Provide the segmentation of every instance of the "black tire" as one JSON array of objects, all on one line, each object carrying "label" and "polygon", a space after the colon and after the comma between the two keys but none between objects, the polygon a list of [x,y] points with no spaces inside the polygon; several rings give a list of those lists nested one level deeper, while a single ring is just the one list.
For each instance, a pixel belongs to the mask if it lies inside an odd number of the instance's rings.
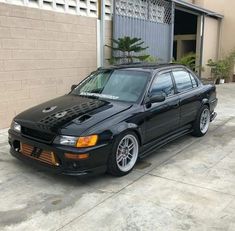
[{"label": "black tire", "polygon": [[[202,106],[198,113],[197,117],[193,124],[193,130],[192,135],[196,137],[201,137],[205,135],[207,133],[209,126],[208,127],[206,130],[206,131],[203,132],[200,127],[201,118],[204,111],[207,110],[209,111],[209,117],[210,117],[210,113],[209,108],[207,105],[203,105],[205,106]],[[209,124],[210,122],[210,118],[209,119]]]},{"label": "black tire", "polygon": [[[109,156],[107,170],[108,173],[114,176],[120,177],[126,175],[132,171],[135,165],[138,158],[139,150],[139,141],[137,136],[134,132],[130,131],[128,131],[119,135],[114,142],[114,143],[111,155]],[[129,136],[129,135],[134,137],[136,139],[138,147],[138,152],[136,160],[134,161],[134,165],[127,171],[122,171],[119,167],[116,159],[117,154],[117,150],[121,141],[127,136]]]}]

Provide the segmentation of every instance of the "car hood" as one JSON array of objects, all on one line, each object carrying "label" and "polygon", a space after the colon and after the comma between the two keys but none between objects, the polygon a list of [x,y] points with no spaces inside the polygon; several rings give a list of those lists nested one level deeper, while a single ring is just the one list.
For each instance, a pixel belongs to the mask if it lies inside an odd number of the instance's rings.
[{"label": "car hood", "polygon": [[122,103],[102,100],[73,95],[66,95],[41,104],[25,111],[21,113],[15,117],[15,121],[22,125],[22,127],[30,128],[36,130],[58,134],[73,135],[78,135],[78,136],[84,132],[91,127],[110,117],[119,113],[126,110],[133,105]]}]

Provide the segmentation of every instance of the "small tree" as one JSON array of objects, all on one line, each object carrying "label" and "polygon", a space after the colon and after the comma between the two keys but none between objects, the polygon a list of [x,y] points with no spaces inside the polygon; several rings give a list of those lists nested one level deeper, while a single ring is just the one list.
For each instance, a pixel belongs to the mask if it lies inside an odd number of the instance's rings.
[{"label": "small tree", "polygon": [[130,63],[133,63],[135,59],[138,60],[142,61],[148,58],[150,56],[148,55],[139,55],[135,54],[138,53],[147,49],[149,47],[143,47],[141,46],[145,43],[139,38],[131,38],[127,36],[125,37],[116,39],[112,39],[113,45],[116,45],[114,46],[113,46],[105,45],[110,48],[114,51],[118,51],[122,54],[119,56],[115,56],[115,55],[110,59],[108,60],[112,63],[114,63],[118,61]]},{"label": "small tree", "polygon": [[230,54],[223,59],[217,60],[219,61],[214,61],[211,59],[208,60],[207,67],[208,65],[211,69],[212,76],[216,83],[219,83],[220,81],[220,79],[227,79],[230,77],[232,69],[233,69],[234,65],[235,55],[235,51],[232,51]]}]

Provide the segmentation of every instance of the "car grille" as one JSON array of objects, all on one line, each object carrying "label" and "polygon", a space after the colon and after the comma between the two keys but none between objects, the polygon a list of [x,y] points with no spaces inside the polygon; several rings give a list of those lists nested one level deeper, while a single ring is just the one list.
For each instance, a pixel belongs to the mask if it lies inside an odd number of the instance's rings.
[{"label": "car grille", "polygon": [[20,148],[20,153],[23,155],[28,157],[42,162],[47,164],[55,166],[59,166],[59,162],[56,156],[53,152],[49,151],[41,150],[43,149],[36,148],[32,146],[27,144],[21,143]]},{"label": "car grille", "polygon": [[44,141],[48,142],[52,142],[53,138],[54,140],[55,135],[50,133],[45,132],[33,129],[24,127],[22,127],[21,130],[22,134],[28,137],[30,137],[35,138],[35,139]]}]

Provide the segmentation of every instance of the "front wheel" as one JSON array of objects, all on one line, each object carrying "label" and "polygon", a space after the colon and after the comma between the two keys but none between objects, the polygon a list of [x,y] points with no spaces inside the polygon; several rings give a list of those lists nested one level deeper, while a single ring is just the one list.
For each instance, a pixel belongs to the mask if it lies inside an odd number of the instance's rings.
[{"label": "front wheel", "polygon": [[124,134],[123,134],[118,137],[114,144],[114,147],[109,159],[108,164],[108,172],[113,175],[116,176],[123,176],[127,174],[132,171],[137,160],[139,152],[139,144],[137,136],[132,132],[131,131]]},{"label": "front wheel", "polygon": [[209,128],[210,120],[210,111],[208,107],[206,105],[201,108],[195,121],[193,125],[193,130],[192,135],[199,137],[204,136],[207,132]]}]

